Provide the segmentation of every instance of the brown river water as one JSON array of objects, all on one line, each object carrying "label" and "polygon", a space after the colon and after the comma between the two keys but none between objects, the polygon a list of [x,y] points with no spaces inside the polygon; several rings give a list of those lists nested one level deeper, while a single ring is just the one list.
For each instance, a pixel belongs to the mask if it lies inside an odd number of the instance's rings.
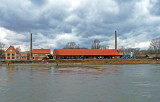
[{"label": "brown river water", "polygon": [[137,64],[135,65],[100,65],[78,66],[41,66],[43,65],[35,66],[0,66],[0,102],[160,102],[160,64]]}]

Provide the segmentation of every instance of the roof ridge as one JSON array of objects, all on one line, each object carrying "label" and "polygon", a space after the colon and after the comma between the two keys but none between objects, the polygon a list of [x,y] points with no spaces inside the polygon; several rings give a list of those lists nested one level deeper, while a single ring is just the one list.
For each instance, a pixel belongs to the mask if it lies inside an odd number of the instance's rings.
[{"label": "roof ridge", "polygon": [[5,52],[11,47],[13,48],[13,51],[14,49],[16,53],[20,53],[13,47],[15,46],[10,45],[6,51]]},{"label": "roof ridge", "polygon": [[54,53],[60,55],[121,55],[114,49],[54,49]]}]

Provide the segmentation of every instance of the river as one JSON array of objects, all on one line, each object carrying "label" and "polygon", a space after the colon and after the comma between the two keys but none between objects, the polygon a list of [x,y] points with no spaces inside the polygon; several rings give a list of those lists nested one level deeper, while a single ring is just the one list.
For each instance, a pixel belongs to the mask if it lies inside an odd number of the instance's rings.
[{"label": "river", "polygon": [[0,66],[0,102],[160,102],[160,64],[137,64],[135,65],[100,65],[78,66],[45,66],[41,65],[37,66]]}]

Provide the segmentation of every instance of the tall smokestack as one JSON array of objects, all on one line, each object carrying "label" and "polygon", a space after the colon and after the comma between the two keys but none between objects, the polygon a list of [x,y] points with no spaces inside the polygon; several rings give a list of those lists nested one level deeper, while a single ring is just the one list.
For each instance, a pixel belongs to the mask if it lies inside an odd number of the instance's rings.
[{"label": "tall smokestack", "polygon": [[30,46],[30,60],[32,60],[32,33],[31,33]]},{"label": "tall smokestack", "polygon": [[117,31],[115,31],[115,50],[117,50]]}]

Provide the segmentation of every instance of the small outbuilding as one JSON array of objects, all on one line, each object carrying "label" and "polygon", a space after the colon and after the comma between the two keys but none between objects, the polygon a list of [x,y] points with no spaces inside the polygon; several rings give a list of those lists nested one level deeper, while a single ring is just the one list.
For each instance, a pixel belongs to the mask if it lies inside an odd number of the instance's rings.
[{"label": "small outbuilding", "polygon": [[21,54],[21,60],[29,60],[30,54],[30,52],[28,51],[24,52],[19,53]]},{"label": "small outbuilding", "polygon": [[43,49],[33,49],[32,52],[33,60],[41,60],[46,57],[49,57],[47,56],[51,54],[51,50],[49,49],[45,49],[41,48]]}]

